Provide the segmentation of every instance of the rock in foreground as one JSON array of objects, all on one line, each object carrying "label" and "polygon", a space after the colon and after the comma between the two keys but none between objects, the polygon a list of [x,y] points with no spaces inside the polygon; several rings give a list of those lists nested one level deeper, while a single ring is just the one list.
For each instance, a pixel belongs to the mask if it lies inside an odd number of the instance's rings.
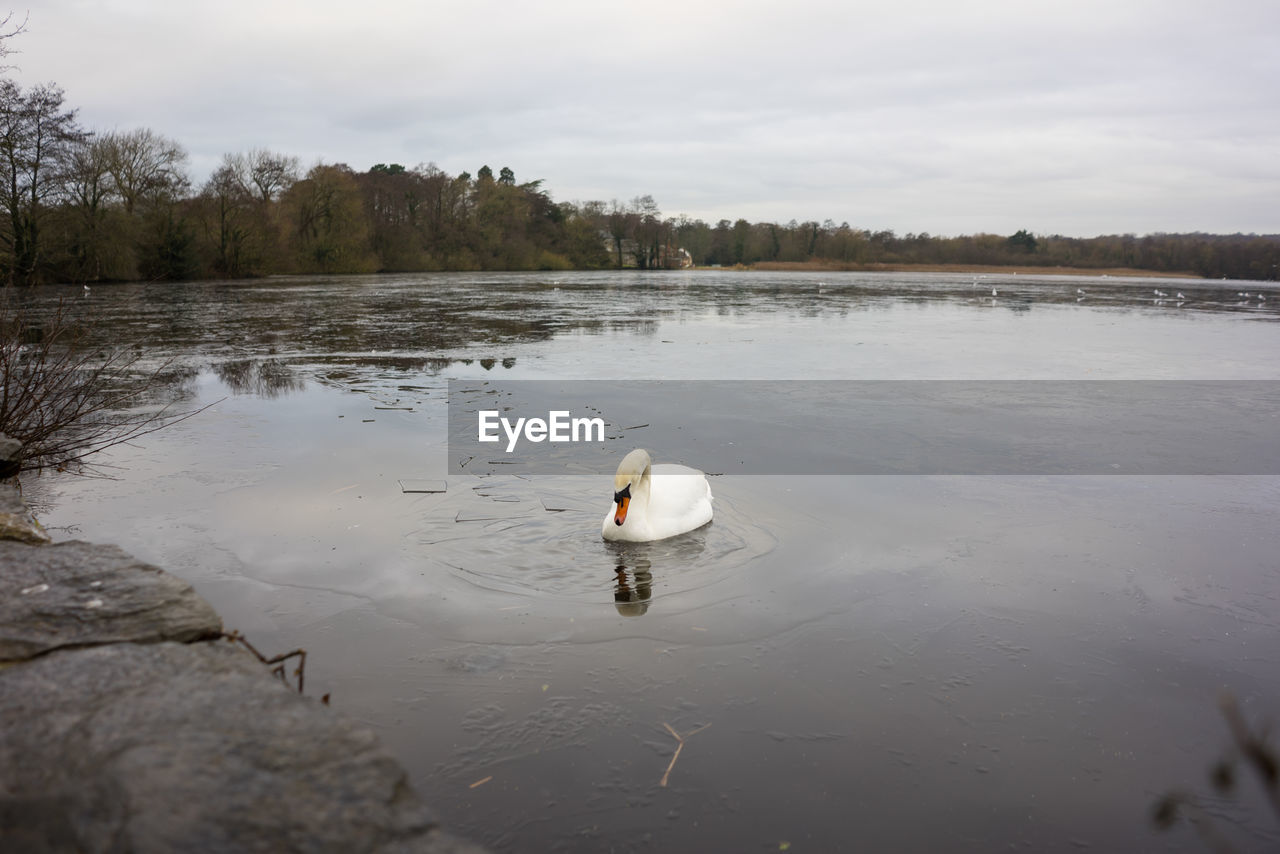
[{"label": "rock in foreground", "polygon": [[408,785],[403,772],[370,731],[285,688],[247,651],[223,641],[206,643],[117,644],[55,652],[6,668],[0,678],[0,834],[12,851],[265,851],[346,852],[372,851],[477,852],[476,848],[442,834]]},{"label": "rock in foreground", "polygon": [[48,543],[50,539],[48,535],[33,517],[16,490],[8,484],[2,484],[0,488],[0,541],[18,541],[36,544]]},{"label": "rock in foreground", "polygon": [[190,641],[218,636],[223,628],[219,616],[187,583],[154,566],[139,561],[117,547],[74,542],[43,546],[0,540],[0,662],[24,659],[59,648],[118,642]]},{"label": "rock in foreground", "polygon": [[223,639],[221,618],[188,584],[113,547],[74,542],[51,545],[11,485],[0,483],[0,853],[93,852],[156,854],[175,852],[359,852],[443,854],[484,854],[482,849],[442,833],[408,784],[405,773],[370,730],[287,688],[250,652]]}]

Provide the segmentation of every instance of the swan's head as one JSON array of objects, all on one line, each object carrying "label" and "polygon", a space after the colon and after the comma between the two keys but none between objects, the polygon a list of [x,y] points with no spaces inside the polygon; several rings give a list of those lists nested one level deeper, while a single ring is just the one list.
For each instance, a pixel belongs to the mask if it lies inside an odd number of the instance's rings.
[{"label": "swan's head", "polygon": [[651,462],[649,454],[644,449],[636,449],[625,456],[621,462],[615,475],[615,484],[614,501],[617,507],[614,518],[615,525],[621,526],[625,521],[630,501],[642,478],[649,469]]}]

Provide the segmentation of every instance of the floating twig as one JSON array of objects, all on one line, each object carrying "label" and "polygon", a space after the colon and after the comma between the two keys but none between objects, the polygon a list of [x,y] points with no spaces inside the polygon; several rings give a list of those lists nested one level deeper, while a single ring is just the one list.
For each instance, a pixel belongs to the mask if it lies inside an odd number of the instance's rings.
[{"label": "floating twig", "polygon": [[663,725],[677,741],[677,747],[667,768],[659,783],[660,787],[666,787],[668,784],[669,776],[682,750],[687,739],[711,726],[711,723],[705,724],[681,736],[669,723],[663,722]]},{"label": "floating twig", "polygon": [[[285,662],[292,658],[298,658],[299,662],[293,674],[297,679],[297,690],[299,694],[303,694],[306,651],[300,648],[268,659],[257,649],[236,629],[229,633],[224,632],[222,636],[231,642],[240,644],[252,653],[265,665],[275,665],[270,672],[278,676],[286,687],[292,688],[285,671]],[[328,695],[326,694],[324,700],[327,706]]]},{"label": "floating twig", "polygon": [[468,789],[475,789],[494,779],[492,774],[481,779],[469,784]]}]

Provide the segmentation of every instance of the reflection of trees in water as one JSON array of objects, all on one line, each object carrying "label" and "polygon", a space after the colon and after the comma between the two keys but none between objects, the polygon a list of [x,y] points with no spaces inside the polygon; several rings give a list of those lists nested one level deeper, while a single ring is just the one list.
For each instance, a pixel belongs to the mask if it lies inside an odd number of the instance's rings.
[{"label": "reflection of trees in water", "polygon": [[213,369],[221,381],[235,394],[253,393],[265,398],[274,398],[302,390],[305,384],[303,380],[295,374],[289,366],[276,359],[242,359],[213,364]]},{"label": "reflection of trees in water", "polygon": [[[841,317],[911,305],[954,303],[976,308],[1026,312],[1053,304],[1094,308],[1196,312],[1241,312],[1271,318],[1280,310],[1280,300],[1238,299],[1236,288],[1191,281],[1177,286],[1186,298],[1160,300],[1150,283],[1124,280],[1038,280],[1032,276],[1001,276],[998,298],[990,297],[993,278],[982,275],[699,273],[653,273],[580,275],[562,288],[550,289],[550,281],[529,275],[296,278],[273,280],[101,286],[74,300],[74,312],[93,315],[91,336],[100,347],[123,341],[145,341],[146,358],[211,361],[282,357],[290,364],[303,360],[385,368],[444,370],[446,357],[479,349],[484,370],[512,367],[501,348],[576,334],[654,336],[667,320],[708,315],[730,318]],[[25,289],[14,297],[31,311],[49,313],[67,297],[67,288],[48,286]],[[290,390],[268,377],[261,386],[278,394]]]},{"label": "reflection of trees in water", "polygon": [[421,375],[437,376],[456,365],[470,366],[477,363],[486,370],[491,370],[499,364],[505,369],[513,369],[517,363],[516,357],[507,357],[500,360],[491,358],[479,359],[465,358],[378,356],[365,356],[347,357],[328,357],[321,361],[337,364],[341,367],[323,369],[314,374],[320,381],[339,385],[356,382],[362,379],[361,372],[352,369],[362,368],[379,370],[385,375],[392,372]]}]

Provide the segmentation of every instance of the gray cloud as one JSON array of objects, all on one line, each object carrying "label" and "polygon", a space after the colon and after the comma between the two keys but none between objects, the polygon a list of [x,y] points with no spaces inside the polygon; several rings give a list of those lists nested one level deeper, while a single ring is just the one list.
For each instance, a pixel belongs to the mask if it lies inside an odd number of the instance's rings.
[{"label": "gray cloud", "polygon": [[49,0],[31,11],[29,32],[13,42],[22,82],[56,80],[92,128],[150,127],[187,145],[197,181],[227,152],[259,146],[363,169],[376,162],[434,162],[451,172],[508,164],[522,181],[539,176],[559,199],[620,198],[652,193],[664,211],[717,219],[832,219],[866,227],[948,234],[1019,229],[1073,234],[1191,230],[1280,232],[1280,163],[1280,7],[1271,2],[1013,2],[864,4],[799,0],[791,4],[655,0],[644,7],[581,2],[526,4],[448,0],[429,3],[229,2],[201,6],[141,0],[90,3]]}]

